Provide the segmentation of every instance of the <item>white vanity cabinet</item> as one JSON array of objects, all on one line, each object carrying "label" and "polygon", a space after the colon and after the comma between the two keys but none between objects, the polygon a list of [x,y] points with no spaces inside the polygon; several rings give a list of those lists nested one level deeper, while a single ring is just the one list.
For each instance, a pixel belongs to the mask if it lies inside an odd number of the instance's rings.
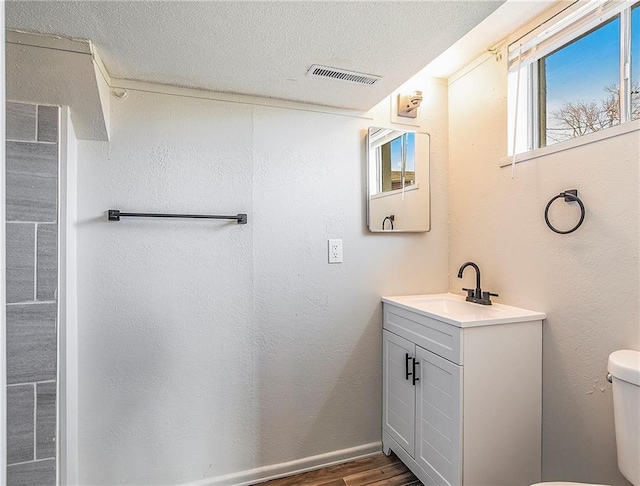
[{"label": "white vanity cabinet", "polygon": [[501,305],[485,306],[464,302],[463,298],[450,294],[440,294],[433,296],[383,297],[383,451],[388,454],[393,451],[425,485],[506,486],[530,485],[541,480],[541,436],[542,322],[544,314]]}]

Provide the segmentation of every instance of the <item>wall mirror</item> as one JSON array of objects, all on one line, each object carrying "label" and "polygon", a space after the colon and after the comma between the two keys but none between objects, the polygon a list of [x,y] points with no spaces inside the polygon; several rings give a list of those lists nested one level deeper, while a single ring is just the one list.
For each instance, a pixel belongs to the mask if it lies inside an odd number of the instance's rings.
[{"label": "wall mirror", "polygon": [[367,224],[370,232],[426,232],[430,230],[429,134],[389,128],[370,127],[366,138],[367,158]]}]

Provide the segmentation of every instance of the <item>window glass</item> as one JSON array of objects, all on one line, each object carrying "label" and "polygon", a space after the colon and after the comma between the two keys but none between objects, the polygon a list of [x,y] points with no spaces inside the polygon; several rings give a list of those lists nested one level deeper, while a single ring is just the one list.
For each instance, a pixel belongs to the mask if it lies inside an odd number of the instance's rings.
[{"label": "window glass", "polygon": [[538,65],[539,101],[540,146],[549,145],[610,127],[620,123],[619,95],[620,23],[619,16],[539,60]]},{"label": "window glass", "polygon": [[415,156],[416,152],[415,147],[415,133],[406,133],[405,136],[405,153],[404,170],[405,186],[411,185],[415,183]]},{"label": "window glass", "polygon": [[380,192],[384,192],[403,188],[403,176],[404,178],[404,187],[411,185],[415,183],[415,133],[405,133],[400,136],[385,144],[380,147],[381,172],[381,182],[382,186]]},{"label": "window glass", "polygon": [[631,18],[631,115],[632,119],[640,119],[640,5],[638,5],[632,9]]},{"label": "window glass", "polygon": [[391,185],[391,190],[394,190],[402,188],[402,171],[403,137],[399,137],[391,142],[391,151],[390,153],[391,175],[390,181]]}]

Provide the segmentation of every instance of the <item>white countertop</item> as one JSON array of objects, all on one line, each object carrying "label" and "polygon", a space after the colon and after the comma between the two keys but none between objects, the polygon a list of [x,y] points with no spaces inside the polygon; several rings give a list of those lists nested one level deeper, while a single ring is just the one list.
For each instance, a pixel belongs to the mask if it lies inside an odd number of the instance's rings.
[{"label": "white countertop", "polygon": [[465,296],[448,293],[441,294],[410,295],[402,296],[386,296],[381,298],[384,303],[392,304],[407,310],[462,328],[469,327],[541,320],[547,318],[545,313],[494,303],[490,305],[483,305],[465,301]]}]

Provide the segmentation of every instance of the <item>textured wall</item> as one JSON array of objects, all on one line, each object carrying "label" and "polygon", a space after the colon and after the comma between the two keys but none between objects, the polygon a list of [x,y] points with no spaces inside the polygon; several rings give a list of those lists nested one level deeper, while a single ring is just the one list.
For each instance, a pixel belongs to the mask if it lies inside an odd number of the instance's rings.
[{"label": "textured wall", "polygon": [[[616,461],[611,387],[605,380],[608,354],[619,348],[640,349],[639,294],[639,182],[640,136],[635,132],[516,165],[516,179],[510,179],[510,168],[498,169],[500,158],[506,156],[506,66],[491,59],[451,84],[450,90],[450,179],[451,205],[450,288],[458,293],[464,282],[456,278],[458,266],[469,259],[477,262],[482,270],[483,287],[499,293],[498,301],[546,312],[543,346],[543,479],[580,481],[619,485],[628,484],[618,471]],[[556,235],[545,226],[543,214],[547,201],[562,190],[576,188],[586,207],[587,215],[582,227],[571,235]],[[560,202],[557,209],[558,226],[569,227],[579,218],[575,208]]]},{"label": "textured wall", "polygon": [[58,272],[57,243],[58,215],[57,204],[58,162],[58,107],[8,102],[7,106],[6,127],[6,186],[7,204],[6,256],[7,270],[6,287],[7,315],[7,482],[9,486],[22,484],[55,485],[56,432],[57,294]]},{"label": "textured wall", "polygon": [[[373,235],[365,229],[365,174],[363,140],[368,125],[388,123],[389,101],[373,110],[374,121],[328,114],[203,100],[131,91],[127,100],[112,100],[112,141],[108,144],[82,141],[79,145],[78,245],[80,378],[80,483],[85,484],[179,484],[380,441],[381,310],[379,301],[382,294],[437,292],[446,290],[448,231],[446,85],[434,83],[424,109],[423,129],[432,133],[432,232],[406,235]],[[104,213],[109,208],[143,211],[248,214],[248,225],[207,221],[127,220],[109,224]],[[343,238],[344,264],[327,265],[327,238]]]}]

